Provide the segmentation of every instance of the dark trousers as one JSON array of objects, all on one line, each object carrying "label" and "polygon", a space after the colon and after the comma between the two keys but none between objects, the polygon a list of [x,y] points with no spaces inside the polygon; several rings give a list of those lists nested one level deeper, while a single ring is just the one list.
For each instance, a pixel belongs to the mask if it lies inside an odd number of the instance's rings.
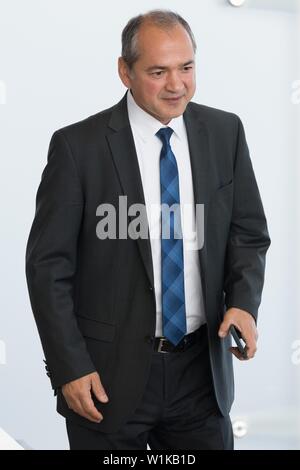
[{"label": "dark trousers", "polygon": [[229,416],[223,417],[218,409],[213,389],[211,370],[210,366],[206,325],[200,328],[201,333],[198,341],[183,352],[162,353],[154,352],[149,379],[142,398],[134,412],[118,432],[109,434],[96,431],[80,426],[67,419],[66,423],[68,436],[71,450],[79,449],[110,450],[147,450],[147,443],[152,450],[176,450],[233,449],[233,435],[231,422]]}]

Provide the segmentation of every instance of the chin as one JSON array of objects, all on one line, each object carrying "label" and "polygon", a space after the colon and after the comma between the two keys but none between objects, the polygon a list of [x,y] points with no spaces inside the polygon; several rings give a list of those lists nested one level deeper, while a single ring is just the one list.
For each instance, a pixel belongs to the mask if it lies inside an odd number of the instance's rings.
[{"label": "chin", "polygon": [[176,118],[182,115],[185,110],[185,108],[184,108],[180,110],[176,113],[175,113],[171,116],[170,116],[169,120],[170,119]]}]

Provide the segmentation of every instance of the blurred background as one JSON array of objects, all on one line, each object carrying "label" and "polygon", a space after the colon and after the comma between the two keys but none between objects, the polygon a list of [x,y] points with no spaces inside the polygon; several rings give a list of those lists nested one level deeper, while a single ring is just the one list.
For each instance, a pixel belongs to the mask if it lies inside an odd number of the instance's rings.
[{"label": "blurred background", "polygon": [[300,133],[300,43],[299,2],[291,0],[200,0],[167,0],[139,2],[135,0],[104,2],[94,0],[0,0],[0,171],[1,177],[0,312],[0,424],[8,441],[10,436],[25,448],[38,449],[68,449],[64,419],[55,412],[56,404],[49,380],[44,371],[43,354],[30,306],[25,277],[25,248],[35,209],[35,196],[46,160],[49,141],[54,130],[95,113],[119,101],[125,92],[117,72],[117,59],[120,54],[122,29],[130,17],[153,8],[167,8],[178,12],[190,23],[198,45],[196,60],[197,88],[193,101],[236,113],[242,119],[267,218],[272,244],[268,253],[265,286],[258,320],[259,334],[258,350],[254,360],[241,363],[234,359],[236,398],[231,414],[235,435],[235,449],[300,449],[300,384],[299,247],[300,225],[299,221]]}]

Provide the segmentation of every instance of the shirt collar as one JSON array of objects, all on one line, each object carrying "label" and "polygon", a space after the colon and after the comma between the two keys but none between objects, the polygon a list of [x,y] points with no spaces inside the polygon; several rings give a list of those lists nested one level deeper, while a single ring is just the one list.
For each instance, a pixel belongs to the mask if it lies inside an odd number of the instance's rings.
[{"label": "shirt collar", "polygon": [[129,88],[127,94],[127,103],[129,120],[144,142],[145,142],[152,138],[160,128],[165,127],[171,127],[176,135],[179,139],[183,139],[185,135],[185,127],[183,117],[181,114],[179,117],[173,118],[166,126],[147,112],[142,109],[136,102]]}]

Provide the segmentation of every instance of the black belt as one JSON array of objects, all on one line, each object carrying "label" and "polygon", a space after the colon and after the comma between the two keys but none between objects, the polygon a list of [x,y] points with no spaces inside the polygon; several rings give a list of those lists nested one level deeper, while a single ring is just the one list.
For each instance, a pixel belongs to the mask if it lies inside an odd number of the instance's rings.
[{"label": "black belt", "polygon": [[154,351],[163,353],[176,352],[182,352],[184,351],[194,344],[199,341],[200,337],[206,332],[206,323],[192,333],[185,335],[182,339],[176,346],[163,336],[161,337],[155,337],[153,343]]}]

